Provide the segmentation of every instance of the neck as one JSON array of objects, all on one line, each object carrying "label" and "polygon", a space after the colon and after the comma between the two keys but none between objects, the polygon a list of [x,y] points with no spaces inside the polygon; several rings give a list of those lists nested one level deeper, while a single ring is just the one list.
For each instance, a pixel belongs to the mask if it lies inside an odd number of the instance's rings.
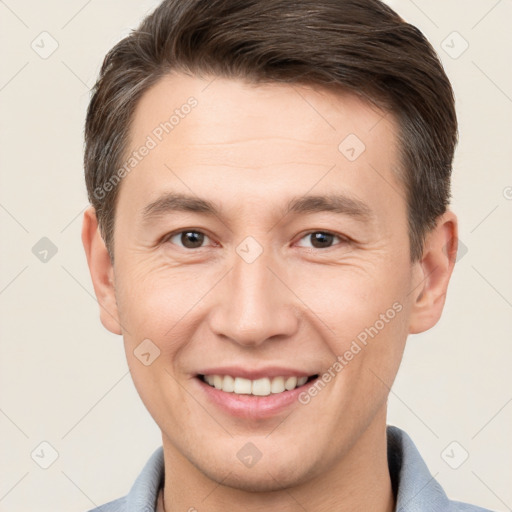
[{"label": "neck", "polygon": [[180,510],[208,512],[224,512],[227,508],[233,512],[261,512],[265,511],[294,512],[365,512],[369,510],[376,512],[393,512],[395,508],[395,500],[393,495],[387,460],[386,427],[384,410],[384,418],[376,418],[341,460],[314,478],[296,486],[269,492],[252,492],[222,485],[222,478],[217,481],[210,479],[193,465],[164,437],[165,483],[163,496],[165,504],[165,512],[174,512]]}]

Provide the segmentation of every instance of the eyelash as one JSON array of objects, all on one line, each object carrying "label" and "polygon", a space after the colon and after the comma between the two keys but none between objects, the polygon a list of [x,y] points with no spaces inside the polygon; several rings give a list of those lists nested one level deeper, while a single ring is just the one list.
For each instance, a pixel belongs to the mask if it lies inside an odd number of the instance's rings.
[{"label": "eyelash", "polygon": [[[303,234],[299,240],[303,240],[302,239],[316,233],[321,233],[325,235],[331,235],[339,239],[341,244],[347,244],[351,242],[349,238],[340,234],[330,231],[322,230],[313,230]],[[184,233],[191,233],[202,234],[209,238],[207,234],[201,231],[192,229],[187,229],[171,233],[165,236],[162,241],[164,243],[170,243],[170,239],[177,235],[180,235]],[[336,243],[335,245],[328,247],[324,248],[304,247],[305,249],[314,250],[325,251],[336,247]],[[205,247],[199,247],[194,249],[182,248],[188,251],[193,251],[198,249],[202,249]]]}]

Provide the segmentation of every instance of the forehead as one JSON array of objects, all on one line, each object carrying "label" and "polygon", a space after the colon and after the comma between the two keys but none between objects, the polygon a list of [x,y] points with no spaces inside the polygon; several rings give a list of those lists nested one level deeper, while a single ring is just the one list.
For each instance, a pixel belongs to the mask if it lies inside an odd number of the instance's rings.
[{"label": "forehead", "polygon": [[[395,137],[395,122],[391,116],[351,92],[324,88],[314,85],[271,83],[253,84],[246,81],[215,77],[201,79],[180,73],[173,73],[165,76],[143,94],[136,107],[130,129],[131,141],[142,140],[150,133],[156,138],[173,139],[176,143],[196,146],[194,154],[201,154],[204,145],[243,142],[248,139],[256,143],[258,137],[268,141],[273,138],[282,141],[285,153],[291,142],[302,147],[305,152],[333,148],[338,152],[338,145],[350,129],[365,143],[372,143],[371,131],[380,124],[379,137],[385,130],[391,139]],[[192,109],[188,106],[191,101],[197,104]],[[211,148],[205,148],[211,156]]]},{"label": "forehead", "polygon": [[204,78],[182,74],[169,74],[144,93],[137,105],[131,123],[127,157],[145,146],[150,147],[131,169],[124,180],[123,189],[131,181],[138,197],[131,194],[134,200],[144,196],[147,204],[167,187],[176,185],[186,191],[188,180],[205,193],[226,188],[248,192],[249,185],[253,194],[273,200],[272,191],[290,190],[290,195],[296,196],[314,187],[329,191],[334,184],[341,184],[350,195],[361,197],[361,191],[370,202],[379,195],[381,201],[396,201],[397,190],[401,187],[392,169],[397,166],[396,127],[394,118],[352,93],[322,89],[313,85],[284,84],[278,83],[254,84],[243,81],[218,77]]}]

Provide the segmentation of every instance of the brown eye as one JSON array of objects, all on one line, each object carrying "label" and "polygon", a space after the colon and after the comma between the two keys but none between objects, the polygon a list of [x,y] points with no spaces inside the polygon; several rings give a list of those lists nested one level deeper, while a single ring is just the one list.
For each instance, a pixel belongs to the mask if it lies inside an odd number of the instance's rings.
[{"label": "brown eye", "polygon": [[202,233],[198,231],[187,230],[176,233],[168,238],[167,241],[177,245],[181,244],[184,248],[189,249],[196,249],[201,247],[203,243],[206,236]]},{"label": "brown eye", "polygon": [[318,233],[314,233],[310,234],[312,242],[312,245],[316,248],[323,248],[327,246],[331,246],[334,235],[333,235],[329,233],[317,232]]},{"label": "brown eye", "polygon": [[333,242],[336,238],[342,242],[346,242],[346,239],[335,234],[330,232],[322,231],[314,231],[316,232],[311,232],[305,235],[302,239],[311,239],[311,245],[306,247],[318,249],[329,248],[333,246]]}]

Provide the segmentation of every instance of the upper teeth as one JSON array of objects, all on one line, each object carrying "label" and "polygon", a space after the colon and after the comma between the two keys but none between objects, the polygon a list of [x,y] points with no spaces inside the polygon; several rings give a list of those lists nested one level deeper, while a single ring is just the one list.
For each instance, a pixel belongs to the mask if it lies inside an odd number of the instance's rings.
[{"label": "upper teeth", "polygon": [[239,377],[234,378],[228,375],[224,376],[218,375],[207,375],[203,378],[209,385],[226,392],[233,392],[236,394],[250,394],[260,396],[266,396],[272,393],[280,393],[286,390],[292,390],[306,383],[308,377],[275,377],[271,379],[265,377],[260,379],[252,380]]}]

